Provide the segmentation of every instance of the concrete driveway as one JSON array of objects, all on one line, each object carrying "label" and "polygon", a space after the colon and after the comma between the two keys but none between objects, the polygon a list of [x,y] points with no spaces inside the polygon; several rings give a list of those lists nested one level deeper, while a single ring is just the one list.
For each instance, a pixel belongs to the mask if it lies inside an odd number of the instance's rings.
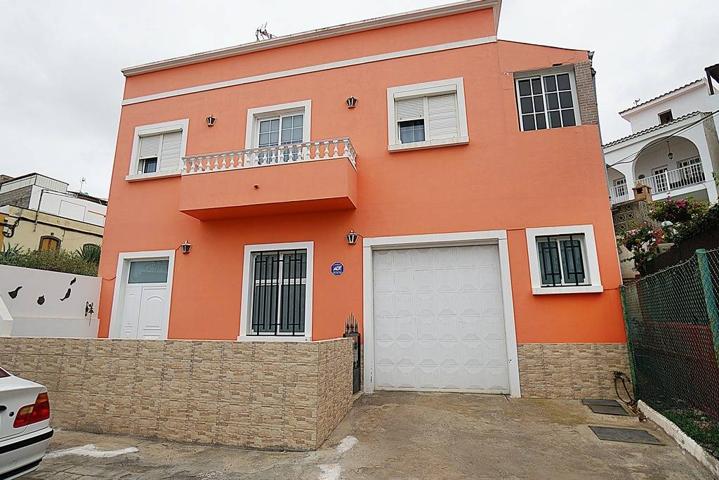
[{"label": "concrete driveway", "polygon": [[[39,470],[27,479],[186,479],[312,479],[316,480],[365,479],[708,479],[710,474],[653,425],[641,423],[634,417],[617,417],[593,414],[577,401],[510,399],[500,396],[385,392],[360,398],[350,413],[318,452],[266,452],[211,446],[187,445],[125,437],[59,431],[51,446],[53,458],[46,459]],[[666,443],[661,446],[599,441],[588,428],[588,424],[645,428]],[[61,449],[91,445],[72,454]]]}]

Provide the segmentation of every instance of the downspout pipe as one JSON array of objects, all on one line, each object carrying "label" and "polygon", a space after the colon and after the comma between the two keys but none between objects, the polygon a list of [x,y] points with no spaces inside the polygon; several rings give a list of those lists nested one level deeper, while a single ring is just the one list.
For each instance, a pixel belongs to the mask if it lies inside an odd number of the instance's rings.
[{"label": "downspout pipe", "polygon": [[41,190],[39,199],[35,214],[34,226],[33,227],[33,232],[36,232],[37,227],[38,223],[39,213],[42,202],[43,195],[45,191],[44,187]]}]

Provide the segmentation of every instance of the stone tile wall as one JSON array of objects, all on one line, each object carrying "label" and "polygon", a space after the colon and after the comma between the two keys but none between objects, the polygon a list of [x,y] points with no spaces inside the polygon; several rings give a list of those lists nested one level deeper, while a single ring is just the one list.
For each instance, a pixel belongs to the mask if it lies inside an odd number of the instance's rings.
[{"label": "stone tile wall", "polygon": [[616,398],[613,376],[613,371],[621,371],[630,374],[626,344],[571,343],[565,344],[540,344],[522,344],[518,346],[521,393],[523,397],[554,398]]},{"label": "stone tile wall", "polygon": [[0,365],[18,375],[44,384],[51,394],[52,426],[90,432],[126,434],[184,442],[210,443],[264,449],[309,450],[318,448],[352,406],[352,353],[350,339],[295,343],[286,342],[164,341],[34,338],[0,338]]}]

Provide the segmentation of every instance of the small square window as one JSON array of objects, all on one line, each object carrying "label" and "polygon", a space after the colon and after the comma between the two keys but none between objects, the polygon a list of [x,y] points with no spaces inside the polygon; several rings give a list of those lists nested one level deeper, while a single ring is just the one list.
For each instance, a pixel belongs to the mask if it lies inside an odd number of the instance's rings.
[{"label": "small square window", "polygon": [[157,157],[151,157],[153,158],[140,159],[140,163],[139,168],[140,173],[153,173],[157,171]]},{"label": "small square window", "polygon": [[564,227],[530,228],[526,230],[532,288],[533,294],[590,293],[596,293],[604,291],[600,279],[598,261],[592,225],[579,225]]},{"label": "small square window", "polygon": [[660,124],[666,124],[674,120],[672,111],[669,110],[664,112],[658,114]]},{"label": "small square window", "polygon": [[425,141],[425,136],[424,119],[419,120],[403,121],[398,123],[400,135],[400,140],[402,144],[409,143],[420,142]]}]

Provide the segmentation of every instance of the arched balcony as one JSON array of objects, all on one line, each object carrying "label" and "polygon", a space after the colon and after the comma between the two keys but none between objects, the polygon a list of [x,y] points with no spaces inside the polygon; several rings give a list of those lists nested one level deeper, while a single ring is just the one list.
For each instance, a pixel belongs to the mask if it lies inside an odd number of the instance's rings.
[{"label": "arched balcony", "polygon": [[639,152],[634,162],[633,171],[636,182],[649,186],[654,200],[669,198],[681,198],[692,197],[698,200],[709,200],[705,182],[710,179],[704,170],[698,148],[691,140],[678,136],[672,136],[658,139],[648,144]]}]

